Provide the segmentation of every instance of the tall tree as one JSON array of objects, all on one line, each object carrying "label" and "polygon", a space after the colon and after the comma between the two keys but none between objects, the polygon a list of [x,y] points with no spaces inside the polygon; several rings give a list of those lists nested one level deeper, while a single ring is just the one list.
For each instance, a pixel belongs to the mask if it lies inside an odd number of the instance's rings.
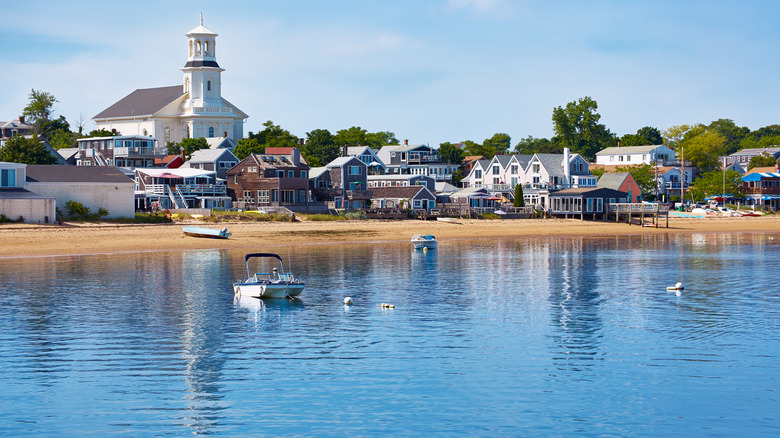
[{"label": "tall tree", "polygon": [[367,137],[366,136],[368,131],[359,127],[354,126],[347,129],[338,130],[333,141],[340,146],[351,146],[368,145]]},{"label": "tall tree", "polygon": [[511,138],[508,134],[502,133],[495,133],[491,138],[484,140],[483,145],[485,148],[494,151],[493,155],[504,155],[508,151],[511,146]]},{"label": "tall tree", "polygon": [[744,137],[740,143],[740,148],[743,149],[768,147],[776,145],[780,145],[780,125],[770,125],[751,132]]},{"label": "tall tree", "polygon": [[438,150],[443,162],[453,164],[458,164],[462,163],[464,157],[464,153],[462,149],[448,142],[444,142],[446,143],[441,143]]},{"label": "tall tree", "polygon": [[383,146],[390,145],[394,145],[399,144],[399,140],[396,138],[394,133],[389,131],[381,131],[374,133],[367,133],[365,136],[365,140],[368,146],[375,148],[379,148]]},{"label": "tall tree", "polygon": [[729,170],[724,173],[722,170],[714,170],[704,173],[694,181],[690,190],[695,199],[703,199],[707,196],[722,194],[725,186],[726,195],[730,195],[736,197],[743,197],[741,175],[735,171]]},{"label": "tall tree", "polygon": [[302,153],[310,166],[315,167],[323,166],[329,163],[339,156],[341,151],[340,145],[336,143],[333,135],[327,129],[316,129],[306,134],[307,138],[305,143],[302,147]]},{"label": "tall tree", "polygon": [[678,145],[682,142],[685,137],[687,133],[696,127],[696,125],[676,125],[669,128],[662,133],[664,144],[670,148],[677,150]]},{"label": "tall tree", "polygon": [[238,158],[242,160],[252,153],[261,154],[265,152],[265,147],[259,143],[255,138],[251,138],[238,139],[236,146],[233,151],[234,155]]},{"label": "tall tree", "polygon": [[660,132],[657,128],[646,126],[638,130],[636,134],[626,134],[619,139],[622,146],[636,146],[655,145],[659,145],[663,143],[663,140]]},{"label": "tall tree", "polygon": [[536,153],[562,153],[562,147],[546,138],[535,138],[529,135],[526,139],[521,139],[515,147],[515,152],[524,155],[532,155]]},{"label": "tall tree", "polygon": [[588,160],[594,159],[597,152],[602,149],[615,144],[615,136],[602,124],[598,123],[601,116],[596,112],[598,108],[597,102],[589,97],[584,97],[575,102],[569,102],[565,108],[559,106],[553,110],[552,118],[557,139],[562,147],[569,147],[572,152],[578,153]]},{"label": "tall tree", "polygon": [[263,124],[264,129],[256,134],[249,132],[248,138],[255,139],[259,144],[265,148],[270,147],[296,147],[299,145],[298,141],[298,137],[285,130],[278,125],[269,120]]},{"label": "tall tree", "polygon": [[39,134],[43,132],[43,126],[50,121],[54,103],[57,102],[56,98],[50,93],[43,91],[39,91],[32,89],[28,99],[28,103],[23,110],[23,114],[28,118],[29,122],[33,124],[35,134]]},{"label": "tall tree", "polygon": [[739,127],[730,119],[719,119],[710,123],[707,128],[720,134],[724,138],[726,142],[724,146],[724,154],[727,155],[731,154],[739,150],[741,141],[750,133],[750,129],[746,127]]},{"label": "tall tree", "polygon": [[46,148],[40,138],[35,135],[29,138],[20,135],[11,137],[0,150],[0,161],[28,164],[54,164],[58,161]]},{"label": "tall tree", "polygon": [[719,163],[718,157],[723,155],[726,139],[719,133],[699,125],[695,128],[687,133],[684,139],[678,146],[684,149],[684,159],[689,160],[702,172],[707,172],[717,168]]},{"label": "tall tree", "polygon": [[748,170],[758,167],[765,167],[776,166],[778,162],[774,157],[765,152],[755,156],[751,158],[748,164]]},{"label": "tall tree", "polygon": [[181,141],[180,145],[184,150],[184,152],[187,158],[191,157],[192,153],[198,150],[204,149],[208,149],[209,146],[205,138],[201,137],[196,139],[192,138],[186,138]]},{"label": "tall tree", "polygon": [[470,156],[482,156],[486,159],[492,159],[496,153],[496,149],[491,145],[487,145],[474,142],[470,140],[466,140],[464,143],[464,148],[463,148],[465,155]]},{"label": "tall tree", "polygon": [[515,187],[515,191],[514,195],[513,206],[518,207],[524,207],[525,205],[524,195],[523,190],[522,184],[517,184]]}]

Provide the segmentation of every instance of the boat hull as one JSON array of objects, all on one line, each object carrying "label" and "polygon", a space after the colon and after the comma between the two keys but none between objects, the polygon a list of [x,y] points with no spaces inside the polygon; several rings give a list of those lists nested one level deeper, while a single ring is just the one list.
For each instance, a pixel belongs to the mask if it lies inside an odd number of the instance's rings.
[{"label": "boat hull", "polygon": [[257,298],[285,298],[296,297],[302,293],[305,285],[301,283],[291,283],[241,282],[234,284],[234,293],[238,296],[247,296]]},{"label": "boat hull", "polygon": [[223,239],[227,239],[230,237],[231,233],[225,228],[221,230],[212,229],[204,227],[198,227],[186,226],[182,227],[183,233],[188,236],[195,237],[204,238]]},{"label": "boat hull", "polygon": [[436,249],[437,247],[437,241],[423,240],[421,241],[412,241],[413,245],[415,249]]}]

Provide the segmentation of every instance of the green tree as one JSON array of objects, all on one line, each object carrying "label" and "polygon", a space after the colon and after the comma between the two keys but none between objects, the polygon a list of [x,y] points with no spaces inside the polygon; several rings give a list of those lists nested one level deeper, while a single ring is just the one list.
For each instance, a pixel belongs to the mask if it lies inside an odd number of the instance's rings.
[{"label": "green tree", "polygon": [[511,146],[511,138],[508,134],[502,133],[495,133],[491,138],[484,140],[483,145],[484,148],[494,151],[493,155],[501,155],[505,154]]},{"label": "green tree", "polygon": [[669,128],[662,133],[664,144],[672,149],[677,150],[678,145],[682,142],[688,132],[692,130],[696,126],[686,125],[676,125]]},{"label": "green tree", "polygon": [[750,129],[746,127],[739,127],[730,119],[719,119],[710,123],[707,128],[716,132],[723,136],[726,142],[724,146],[724,155],[728,155],[738,151],[741,147],[740,145],[743,139],[750,133]]},{"label": "green tree", "polygon": [[643,198],[647,199],[650,198],[654,198],[656,189],[656,185],[655,168],[648,164],[641,164],[643,165],[625,166],[617,166],[615,169],[616,172],[627,172],[631,174],[636,182],[641,192]]},{"label": "green tree", "polygon": [[721,170],[713,170],[704,173],[694,181],[690,189],[692,195],[697,201],[706,198],[704,197],[723,194],[724,186],[724,176],[725,178],[725,187],[726,195],[730,195],[734,197],[743,197],[741,175],[735,171],[727,170],[725,173]]},{"label": "green tree", "polygon": [[562,153],[562,147],[546,138],[535,138],[529,135],[526,139],[521,139],[515,147],[515,152],[524,155],[532,155],[536,153]]},{"label": "green tree", "polygon": [[765,152],[761,154],[753,157],[752,157],[749,162],[748,166],[748,170],[752,169],[756,167],[768,167],[777,165],[777,160],[772,156]]},{"label": "green tree", "polygon": [[56,149],[77,147],[77,141],[78,135],[68,130],[58,130],[53,132],[50,136],[46,137],[50,145]]},{"label": "green tree", "polygon": [[726,139],[719,133],[699,125],[688,132],[680,145],[684,150],[684,159],[689,160],[702,172],[707,172],[717,168],[719,164],[719,156],[723,155]]},{"label": "green tree", "polygon": [[496,149],[491,145],[487,145],[474,142],[470,140],[465,140],[463,149],[465,155],[470,156],[482,156],[486,159],[492,159],[496,153]]},{"label": "green tree", "polygon": [[351,146],[368,145],[367,136],[367,130],[354,126],[352,128],[339,130],[334,137],[334,142],[341,147],[342,146]]},{"label": "green tree", "polygon": [[758,148],[775,146],[776,145],[780,145],[780,125],[768,125],[770,126],[763,127],[746,135],[740,142],[740,149]]},{"label": "green tree", "polygon": [[32,89],[28,99],[28,103],[23,110],[23,114],[28,118],[29,122],[33,124],[35,134],[39,134],[43,133],[43,128],[46,123],[50,121],[54,103],[57,102],[56,98],[50,93],[43,91],[39,91]]},{"label": "green tree", "polygon": [[94,137],[107,137],[120,135],[115,131],[110,131],[104,128],[102,128],[98,130],[93,130],[88,133],[85,137],[91,138]]},{"label": "green tree", "polygon": [[302,147],[302,153],[308,164],[312,167],[324,166],[340,156],[341,152],[341,146],[336,143],[333,135],[326,129],[316,129],[306,134],[307,138],[305,143]]},{"label": "green tree", "polygon": [[557,142],[563,147],[568,147],[574,153],[578,153],[588,160],[593,160],[597,152],[616,143],[615,137],[604,125],[598,123],[601,116],[596,112],[598,108],[596,101],[587,96],[575,102],[568,103],[565,108],[559,106],[553,110],[552,118]]},{"label": "green tree", "polygon": [[646,126],[637,130],[637,135],[641,136],[642,138],[646,140],[646,145],[659,145],[663,144],[663,138],[660,131],[654,127]]},{"label": "green tree", "polygon": [[379,148],[383,146],[390,145],[394,145],[399,144],[399,140],[395,136],[394,132],[384,131],[373,133],[367,133],[365,136],[366,145],[367,145],[373,148]]},{"label": "green tree", "polygon": [[278,125],[273,124],[273,122],[269,120],[262,125],[266,128],[256,134],[249,132],[248,138],[255,139],[259,144],[265,148],[272,147],[299,147],[298,137],[283,129]]},{"label": "green tree", "polygon": [[513,206],[518,207],[524,207],[525,205],[523,189],[522,184],[517,184],[515,187],[515,191],[514,195]]},{"label": "green tree", "polygon": [[464,151],[460,147],[456,146],[448,142],[444,142],[446,143],[441,143],[438,150],[443,162],[451,164],[458,164],[462,163],[464,156]]},{"label": "green tree", "polygon": [[29,138],[19,135],[10,138],[0,150],[0,161],[28,164],[55,164],[57,160],[46,148],[41,140],[38,136],[33,136]]},{"label": "green tree", "polygon": [[209,146],[205,138],[201,137],[196,139],[192,138],[186,138],[181,141],[180,145],[184,150],[185,156],[189,159],[194,152],[198,150],[204,149],[208,149]]},{"label": "green tree", "polygon": [[255,138],[251,138],[238,139],[236,146],[233,151],[234,155],[239,159],[242,160],[252,153],[261,154],[265,152],[265,147],[259,143]]}]

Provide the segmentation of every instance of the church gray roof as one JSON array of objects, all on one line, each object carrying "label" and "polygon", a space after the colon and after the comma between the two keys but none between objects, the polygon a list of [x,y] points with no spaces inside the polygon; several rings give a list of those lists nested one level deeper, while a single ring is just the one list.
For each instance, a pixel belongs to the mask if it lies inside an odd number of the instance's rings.
[{"label": "church gray roof", "polygon": [[183,89],[181,85],[176,86],[162,87],[136,90],[92,118],[94,119],[115,118],[120,117],[152,115],[183,95]]}]

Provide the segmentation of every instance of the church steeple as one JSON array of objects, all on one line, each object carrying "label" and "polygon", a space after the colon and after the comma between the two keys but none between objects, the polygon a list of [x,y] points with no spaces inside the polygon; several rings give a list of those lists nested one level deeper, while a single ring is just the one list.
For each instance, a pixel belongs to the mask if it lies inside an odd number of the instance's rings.
[{"label": "church steeple", "polygon": [[216,37],[219,35],[203,26],[203,17],[201,13],[199,26],[185,34],[188,39],[188,55],[187,62],[182,70],[184,74],[184,92],[190,94],[185,106],[200,107],[208,106],[208,102],[219,105],[221,101],[221,72],[225,70],[220,67],[216,60]]}]

